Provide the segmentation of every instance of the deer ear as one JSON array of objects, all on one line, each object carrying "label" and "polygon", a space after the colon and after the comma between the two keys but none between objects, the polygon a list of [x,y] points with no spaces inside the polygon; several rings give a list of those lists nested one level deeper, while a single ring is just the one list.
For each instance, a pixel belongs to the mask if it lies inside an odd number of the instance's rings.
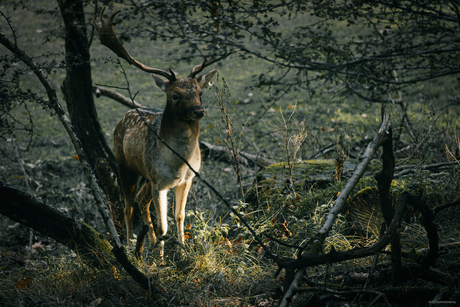
[{"label": "deer ear", "polygon": [[216,69],[196,78],[198,79],[197,80],[199,85],[201,89],[204,89],[209,83],[217,71]]},{"label": "deer ear", "polygon": [[158,87],[165,92],[167,91],[167,87],[169,83],[169,82],[164,80],[156,75],[152,73],[152,77],[153,77]]}]

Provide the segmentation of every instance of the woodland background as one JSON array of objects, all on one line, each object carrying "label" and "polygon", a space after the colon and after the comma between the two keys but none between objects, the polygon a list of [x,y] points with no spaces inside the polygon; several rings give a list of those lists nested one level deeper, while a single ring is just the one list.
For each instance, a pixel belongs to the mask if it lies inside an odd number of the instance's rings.
[{"label": "woodland background", "polygon": [[[165,70],[170,68],[183,77],[207,56],[231,55],[212,66],[220,71],[203,98],[206,115],[200,122],[200,139],[221,152],[204,150],[201,174],[250,225],[263,240],[263,244],[280,257],[296,258],[296,246],[302,246],[319,230],[365,150],[382,125],[382,108],[390,115],[396,168],[390,191],[395,203],[404,191],[419,196],[432,209],[447,204],[455,204],[436,213],[435,220],[441,247],[432,278],[420,277],[410,265],[430,245],[416,213],[408,211],[400,228],[405,274],[411,278],[396,281],[391,273],[389,247],[380,253],[379,266],[370,273],[375,256],[309,267],[292,305],[402,305],[427,306],[431,300],[458,302],[458,209],[459,177],[457,160],[460,154],[459,128],[459,5],[458,1],[341,1],[157,1],[150,3],[131,1],[32,1],[0,2],[1,18],[0,33],[31,57],[48,77],[83,144],[89,165],[95,170],[97,157],[105,157],[113,169],[113,129],[129,108],[110,98],[93,96],[93,86],[108,88],[149,107],[164,108],[165,94],[154,85],[151,76],[128,65],[99,43],[90,23],[105,5],[105,18],[118,9],[123,10],[116,18],[116,30],[130,54],[142,63]],[[164,267],[156,264],[155,248],[146,248],[142,260],[127,256],[141,272],[155,280],[156,291],[146,291],[114,259],[102,266],[95,266],[79,251],[66,246],[1,214],[0,221],[0,302],[6,306],[155,305],[227,306],[240,305],[266,306],[282,304],[283,291],[287,291],[283,270],[279,276],[276,263],[268,257],[244,224],[202,181],[196,180],[187,206],[188,254],[181,258],[171,242]],[[50,102],[46,91],[30,68],[1,45],[0,176],[3,187],[16,187],[95,229],[105,240],[110,238],[79,156]],[[363,234],[351,226],[351,207],[341,213],[324,243],[324,253],[370,246],[378,241],[380,224],[367,226]],[[373,175],[382,170],[380,148],[348,200],[378,186]],[[81,23],[60,13],[77,3],[84,8],[85,42],[71,38],[73,28],[82,33]],[[68,75],[84,62],[89,66],[90,80],[83,73]],[[328,170],[311,168],[304,161],[314,160],[329,165]],[[364,203],[376,206],[378,196],[366,194]],[[80,77],[89,89],[83,92],[73,86]],[[241,161],[232,160],[228,152],[241,152]],[[82,59],[78,47],[90,52]],[[368,279],[367,293],[358,295]],[[343,177],[331,177],[338,170],[343,170]],[[170,235],[176,234],[171,216]],[[101,260],[111,257],[100,253]],[[243,153],[255,155],[247,159]]]}]

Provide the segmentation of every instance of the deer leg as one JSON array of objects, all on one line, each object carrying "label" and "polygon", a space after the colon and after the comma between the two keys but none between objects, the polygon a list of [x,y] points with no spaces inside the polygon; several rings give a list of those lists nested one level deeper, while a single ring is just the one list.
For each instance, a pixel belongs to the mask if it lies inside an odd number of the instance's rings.
[{"label": "deer leg", "polygon": [[[153,199],[155,206],[157,217],[157,227],[158,233],[160,237],[166,235],[168,227],[167,222],[167,189],[158,191],[156,187],[152,187],[153,192],[152,193]],[[164,242],[163,240],[159,243],[161,244],[160,253],[160,258],[163,262],[164,250]]]},{"label": "deer leg", "polygon": [[147,181],[140,190],[137,195],[137,200],[144,224],[149,227],[148,238],[149,236],[149,241],[153,243],[157,241],[153,226],[150,213],[150,205],[153,198],[152,189],[153,191],[153,185],[151,181]]},{"label": "deer leg", "polygon": [[133,221],[133,206],[134,200],[137,184],[138,177],[135,173],[131,172],[127,169],[119,165],[119,173],[121,185],[122,190],[125,204],[124,212],[124,216],[126,228],[126,232],[127,244],[129,245],[132,237]]},{"label": "deer leg", "polygon": [[175,197],[176,201],[175,212],[176,225],[177,229],[179,242],[184,245],[184,229],[185,211],[187,198],[191,185],[192,181],[191,179],[175,187]]}]

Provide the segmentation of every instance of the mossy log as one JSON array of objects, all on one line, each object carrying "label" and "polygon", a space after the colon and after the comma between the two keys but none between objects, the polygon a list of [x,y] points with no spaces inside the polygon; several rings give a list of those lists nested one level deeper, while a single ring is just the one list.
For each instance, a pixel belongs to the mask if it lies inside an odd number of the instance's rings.
[{"label": "mossy log", "polygon": [[[267,206],[268,203],[271,207],[283,193],[293,190],[300,195],[300,199],[296,201],[297,212],[302,211],[305,216],[309,214],[311,204],[316,203],[310,196],[329,199],[338,193],[342,188],[341,184],[337,185],[333,177],[336,167],[335,160],[323,159],[325,160],[311,160],[294,163],[293,168],[292,186],[289,181],[289,172],[287,163],[279,163],[268,166],[267,168],[258,173],[253,186],[245,195],[245,200],[253,209]],[[358,187],[358,191],[351,197],[346,207],[345,213],[349,222],[348,233],[365,237],[378,236],[380,227],[383,221],[379,205],[379,199],[378,190],[373,186],[367,186],[368,182],[363,179],[363,183]],[[344,181],[348,178],[355,166],[355,161],[351,159],[344,162],[342,181]],[[314,195],[308,195],[308,191],[315,191]],[[283,202],[289,202],[284,196]],[[371,166],[376,170],[375,165]]]},{"label": "mossy log", "polygon": [[16,221],[54,239],[58,242],[73,250],[83,258],[90,261],[91,264],[98,266],[108,264],[114,260],[111,250],[111,244],[90,226],[80,221],[73,218],[64,212],[21,190],[5,183],[0,182],[0,195],[2,195],[2,204],[0,207],[0,213],[11,219]]},{"label": "mossy log", "polygon": [[[270,165],[260,172],[256,177],[253,187],[246,192],[245,197],[245,201],[254,207],[271,200],[270,197],[273,193],[270,191],[286,188],[300,192],[318,188],[323,189],[328,187],[334,183],[333,177],[335,169],[335,160],[329,159],[317,160],[309,160],[293,163],[282,162]],[[352,162],[345,161],[343,171],[345,178],[355,166]],[[292,168],[292,178],[290,177],[289,168]],[[290,180],[292,180],[292,185]]]}]

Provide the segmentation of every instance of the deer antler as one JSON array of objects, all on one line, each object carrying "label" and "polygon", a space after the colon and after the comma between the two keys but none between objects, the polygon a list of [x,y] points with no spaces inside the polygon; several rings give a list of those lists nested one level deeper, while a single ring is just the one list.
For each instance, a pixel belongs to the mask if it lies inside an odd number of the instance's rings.
[{"label": "deer antler", "polygon": [[208,63],[209,58],[205,58],[205,59],[202,64],[196,65],[192,70],[189,76],[191,78],[195,78],[195,76],[199,73],[206,67],[211,65],[216,62],[221,60],[224,59],[229,56],[232,52],[230,52],[226,54],[210,61]]},{"label": "deer antler", "polygon": [[149,67],[139,62],[130,55],[124,47],[117,35],[114,29],[113,24],[114,17],[121,11],[119,10],[112,14],[107,22],[103,19],[103,14],[105,10],[105,7],[101,10],[100,19],[101,26],[97,25],[96,18],[93,21],[93,25],[99,34],[99,38],[102,44],[107,47],[114,52],[117,56],[126,60],[129,64],[134,65],[142,70],[150,73],[154,73],[165,77],[171,82],[177,81],[174,73],[169,73],[165,71],[158,69]]}]

